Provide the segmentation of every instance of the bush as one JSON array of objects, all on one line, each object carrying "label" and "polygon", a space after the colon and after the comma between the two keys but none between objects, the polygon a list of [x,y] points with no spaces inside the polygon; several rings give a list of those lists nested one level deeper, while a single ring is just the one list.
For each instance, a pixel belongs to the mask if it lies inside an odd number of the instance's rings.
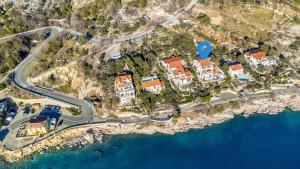
[{"label": "bush", "polygon": [[203,13],[200,13],[197,17],[197,19],[200,23],[205,25],[209,25],[211,21],[210,17]]},{"label": "bush", "polygon": [[0,83],[0,91],[4,90],[6,88],[6,84],[2,83]]},{"label": "bush", "polygon": [[207,103],[210,102],[211,98],[211,96],[209,95],[204,96],[202,97],[202,101]]},{"label": "bush", "polygon": [[73,116],[78,116],[82,114],[82,111],[80,109],[73,107],[68,108],[66,109],[71,112]]}]

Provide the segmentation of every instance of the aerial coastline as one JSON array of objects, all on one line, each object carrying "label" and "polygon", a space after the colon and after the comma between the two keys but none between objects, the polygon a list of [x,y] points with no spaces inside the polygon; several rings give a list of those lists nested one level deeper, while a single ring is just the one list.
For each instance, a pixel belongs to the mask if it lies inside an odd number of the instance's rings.
[{"label": "aerial coastline", "polygon": [[[200,129],[222,123],[237,116],[249,117],[255,114],[275,115],[287,109],[296,112],[300,111],[300,22],[299,3],[295,1],[276,3],[268,0],[242,3],[201,3],[195,0],[159,4],[155,0],[141,1],[135,5],[136,0],[105,2],[88,2],[71,1],[65,4],[59,0],[51,6],[48,1],[40,4],[10,1],[0,2],[0,120],[1,124],[0,137],[1,143],[0,156],[5,162],[13,163],[36,154],[43,154],[52,150],[79,149],[89,144],[105,142],[106,137],[118,135],[139,134],[151,135],[157,133],[170,135],[180,132],[186,132],[191,129]],[[26,27],[18,27],[24,16],[31,15],[31,11],[40,11],[46,9],[54,13],[53,19],[49,18],[50,12],[25,23]],[[40,23],[36,27],[31,22]],[[16,20],[14,15],[21,15]]]},{"label": "aerial coastline", "polygon": [[196,112],[190,112],[182,115],[174,120],[174,119],[164,122],[150,121],[133,124],[122,124],[118,123],[102,124],[97,124],[78,127],[65,130],[52,137],[19,150],[11,151],[2,150],[0,156],[7,162],[15,162],[37,153],[44,153],[53,149],[55,150],[59,150],[63,148],[72,148],[76,149],[81,148],[86,144],[98,143],[104,141],[106,136],[134,134],[153,134],[157,133],[168,134],[174,134],[177,132],[185,132],[191,129],[200,129],[209,126],[221,123],[233,118],[237,115],[242,115],[246,117],[256,114],[264,114],[275,115],[283,111],[287,108],[291,109],[293,111],[300,111],[300,97],[298,93],[294,95],[282,96],[274,98],[253,101],[252,103],[245,103],[238,109],[230,108],[225,110],[224,113],[219,113],[207,115]]}]

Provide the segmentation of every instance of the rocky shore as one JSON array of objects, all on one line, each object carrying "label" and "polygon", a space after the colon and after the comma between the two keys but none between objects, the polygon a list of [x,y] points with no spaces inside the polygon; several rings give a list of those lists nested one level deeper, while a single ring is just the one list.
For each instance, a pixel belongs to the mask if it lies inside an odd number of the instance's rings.
[{"label": "rocky shore", "polygon": [[103,142],[103,141],[106,136],[104,132],[102,132],[101,128],[81,127],[79,128],[75,128],[66,130],[59,134],[53,136],[48,139],[42,141],[19,150],[15,151],[9,151],[2,148],[0,150],[0,155],[4,161],[11,163],[22,159],[25,158],[29,157],[34,154],[43,154],[46,152],[51,151],[55,151],[63,149],[70,149],[74,150],[79,149],[83,147],[87,144],[99,143]]},{"label": "rocky shore", "polygon": [[94,125],[74,128],[66,130],[48,139],[16,151],[8,151],[1,148],[0,155],[6,162],[14,162],[37,153],[42,154],[47,151],[52,150],[58,150],[66,148],[77,149],[82,147],[87,144],[92,144],[96,142],[102,142],[106,135],[138,134],[152,134],[156,133],[173,134],[177,132],[184,132],[193,128],[202,128],[223,122],[232,118],[236,115],[242,115],[247,117],[253,114],[276,114],[285,110],[287,107],[294,111],[300,111],[300,95],[287,95],[285,96],[278,96],[275,98],[254,100],[254,101],[244,103],[238,108],[226,108],[224,112],[220,113],[204,113],[200,111],[198,112],[184,113],[179,117],[177,117],[165,122],[150,121],[141,123],[127,124],[123,124],[111,123]]}]

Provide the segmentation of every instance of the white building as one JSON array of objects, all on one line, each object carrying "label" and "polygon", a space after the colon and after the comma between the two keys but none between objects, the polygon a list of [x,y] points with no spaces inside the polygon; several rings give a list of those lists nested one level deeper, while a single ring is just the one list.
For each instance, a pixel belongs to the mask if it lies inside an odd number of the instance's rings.
[{"label": "white building", "polygon": [[174,57],[172,58],[164,59],[161,63],[165,70],[165,72],[167,75],[167,79],[173,82],[176,86],[180,88],[184,86],[192,83],[193,76],[191,71],[190,71],[184,67],[185,64],[182,58],[180,57]]},{"label": "white building", "polygon": [[259,50],[254,50],[256,51],[253,51],[245,53],[245,55],[246,59],[252,68],[257,69],[259,65],[268,66],[268,67],[273,66],[277,64],[277,60],[273,57],[271,56],[267,56],[267,53]]},{"label": "white building", "polygon": [[204,83],[217,82],[221,82],[224,80],[225,76],[221,69],[218,67],[212,62],[211,62],[209,58],[204,60],[203,60],[200,58],[197,59],[193,61],[193,66],[195,67],[197,75],[199,79],[200,80]]},{"label": "white building", "polygon": [[235,78],[239,78],[239,77],[244,75],[244,68],[242,64],[234,64],[236,65],[231,65],[229,68],[229,72],[228,72],[231,77],[237,79]]},{"label": "white building", "polygon": [[164,82],[160,81],[158,77],[156,76],[148,76],[150,77],[146,77],[142,78],[141,82],[141,86],[144,91],[146,91],[154,93],[159,93],[163,90],[165,86]]},{"label": "white building", "polygon": [[121,105],[122,104],[126,104],[131,103],[132,100],[136,98],[135,95],[135,90],[133,84],[133,82],[131,74],[127,73],[123,73],[119,75],[115,83],[116,93],[117,91],[117,96],[119,97]]}]

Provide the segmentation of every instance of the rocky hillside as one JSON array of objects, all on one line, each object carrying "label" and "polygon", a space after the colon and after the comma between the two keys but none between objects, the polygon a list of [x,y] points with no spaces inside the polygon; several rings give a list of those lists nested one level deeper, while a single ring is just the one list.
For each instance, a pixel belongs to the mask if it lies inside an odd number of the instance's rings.
[{"label": "rocky hillside", "polygon": [[[176,11],[180,9],[187,4],[188,0],[107,0],[28,0],[6,0],[0,2],[0,5],[3,5],[2,10],[2,14],[6,19],[11,19],[14,21],[12,24],[8,23],[2,24],[12,29],[20,24],[27,25],[31,29],[30,25],[36,25],[41,26],[50,25],[54,25],[73,28],[82,32],[88,32],[94,35],[108,36],[112,37],[116,35],[131,33],[141,28],[151,26],[149,25],[154,25],[172,15]],[[14,13],[20,14],[20,19],[14,19],[13,16],[18,16]],[[30,21],[32,24],[25,23]],[[22,28],[18,31],[24,31]],[[5,32],[8,34],[11,32],[7,31]],[[10,11],[14,8],[13,12]]]}]

